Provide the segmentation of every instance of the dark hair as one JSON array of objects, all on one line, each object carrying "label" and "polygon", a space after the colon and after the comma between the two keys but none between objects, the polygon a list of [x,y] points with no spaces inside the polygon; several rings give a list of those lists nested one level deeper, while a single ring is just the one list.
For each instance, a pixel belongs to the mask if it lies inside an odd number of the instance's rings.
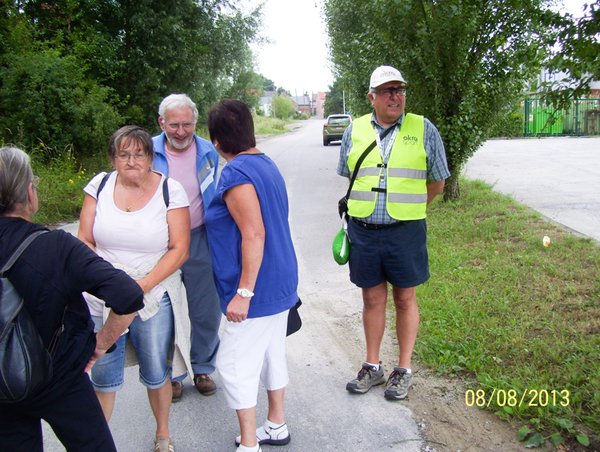
[{"label": "dark hair", "polygon": [[150,159],[152,162],[154,154],[152,138],[144,129],[138,126],[128,125],[129,126],[124,126],[119,129],[111,136],[108,147],[108,154],[112,161],[118,152],[125,147],[127,147],[132,141],[141,144],[144,152]]},{"label": "dark hair", "polygon": [[226,153],[235,155],[245,151],[256,146],[256,142],[254,132],[254,122],[250,111],[246,104],[241,101],[234,99],[223,99],[210,110],[208,118],[208,126],[210,137],[212,142],[218,142],[221,151]]}]

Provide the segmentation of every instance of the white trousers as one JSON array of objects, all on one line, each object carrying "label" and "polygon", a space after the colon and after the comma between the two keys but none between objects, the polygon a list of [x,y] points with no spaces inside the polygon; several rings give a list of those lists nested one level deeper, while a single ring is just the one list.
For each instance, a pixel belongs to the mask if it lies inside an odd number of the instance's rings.
[{"label": "white trousers", "polygon": [[248,319],[239,323],[225,322],[216,364],[228,404],[233,409],[238,410],[251,408],[257,405],[259,382],[261,380],[268,391],[273,391],[286,387],[289,381],[286,357],[286,339],[287,321],[289,310],[275,315]]}]

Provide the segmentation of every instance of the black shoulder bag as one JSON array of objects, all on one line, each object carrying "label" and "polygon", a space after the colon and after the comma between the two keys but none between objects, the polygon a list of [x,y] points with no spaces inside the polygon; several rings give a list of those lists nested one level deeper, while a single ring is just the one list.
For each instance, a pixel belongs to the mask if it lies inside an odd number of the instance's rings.
[{"label": "black shoulder bag", "polygon": [[45,348],[41,338],[30,316],[24,306],[24,301],[12,284],[4,275],[34,239],[47,231],[35,231],[24,240],[0,271],[1,296],[0,301],[0,403],[13,403],[22,401],[34,395],[50,383],[53,376],[52,353],[58,339],[64,329],[63,325],[58,329],[53,338],[50,352]]}]

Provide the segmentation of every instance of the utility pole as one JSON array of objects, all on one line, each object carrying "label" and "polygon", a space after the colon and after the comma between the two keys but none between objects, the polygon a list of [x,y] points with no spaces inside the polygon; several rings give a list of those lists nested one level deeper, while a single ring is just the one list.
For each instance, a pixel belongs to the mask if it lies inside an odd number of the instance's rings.
[{"label": "utility pole", "polygon": [[343,113],[346,114],[345,99],[345,92],[343,89]]}]

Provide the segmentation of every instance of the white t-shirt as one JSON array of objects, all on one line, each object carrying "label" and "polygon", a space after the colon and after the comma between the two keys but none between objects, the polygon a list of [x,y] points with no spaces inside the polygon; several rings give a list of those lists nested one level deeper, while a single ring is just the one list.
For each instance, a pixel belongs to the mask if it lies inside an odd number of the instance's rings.
[{"label": "white t-shirt", "polygon": [[[163,184],[165,176],[161,174],[161,180],[155,193],[148,203],[140,211],[126,212],[118,209],[114,202],[114,190],[117,177],[117,173],[113,171],[110,175],[97,200],[96,213],[93,228],[93,235],[96,245],[96,253],[109,262],[136,268],[149,261],[157,259],[168,251],[169,239],[167,219],[167,210],[185,207],[190,205],[185,191],[180,183],[173,179],[169,178],[167,183],[169,191],[169,207],[165,205],[163,194]],[[85,193],[96,199],[98,188],[103,178],[106,173],[100,173],[93,178],[84,189]],[[86,300],[93,315],[102,315],[103,303],[99,300],[86,294]],[[159,284],[153,289],[157,300],[161,299],[165,291]]]}]

